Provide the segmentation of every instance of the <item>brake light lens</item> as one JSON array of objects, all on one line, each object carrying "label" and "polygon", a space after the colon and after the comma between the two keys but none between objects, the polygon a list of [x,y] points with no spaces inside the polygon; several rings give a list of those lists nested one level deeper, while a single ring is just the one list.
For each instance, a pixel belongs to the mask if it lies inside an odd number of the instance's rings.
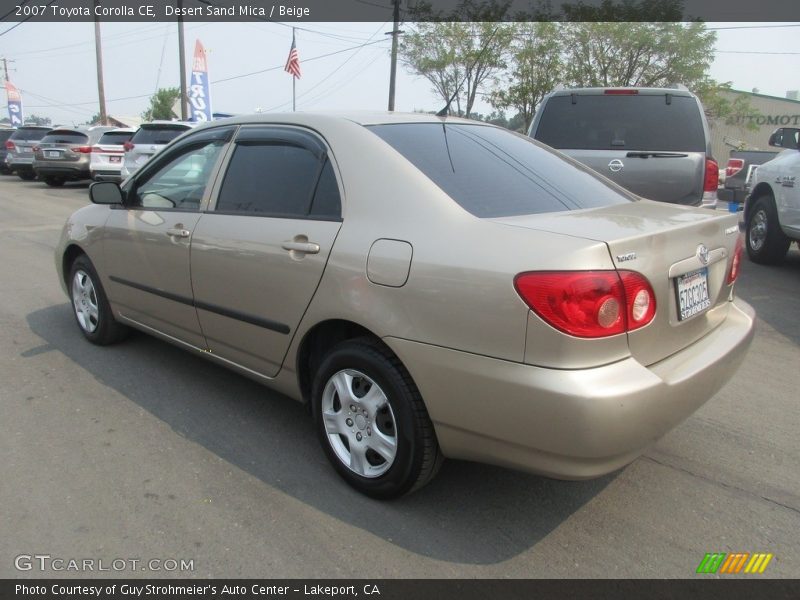
[{"label": "brake light lens", "polygon": [[125,141],[123,144],[123,148],[125,152],[132,150],[134,148],[134,144],[133,143],[129,141]]},{"label": "brake light lens", "polygon": [[553,327],[576,337],[593,338],[612,336],[643,327],[653,320],[656,310],[655,294],[648,280],[638,273],[630,271],[566,271],[562,272],[528,272],[517,275],[514,282],[515,288],[519,295],[534,312]]},{"label": "brake light lens", "polygon": [[744,160],[740,159],[730,158],[727,163],[725,171],[727,177],[731,177],[741,171],[744,166]]},{"label": "brake light lens", "polygon": [[40,150],[40,146],[37,145],[32,147],[32,152],[38,152]]},{"label": "brake light lens", "polygon": [[92,149],[91,146],[73,146],[69,148],[74,152],[85,154],[91,153]]},{"label": "brake light lens", "polygon": [[610,95],[636,95],[640,92],[635,89],[605,89],[603,94]]},{"label": "brake light lens", "polygon": [[731,264],[727,280],[727,284],[730,285],[735,282],[739,275],[744,245],[743,238],[740,234],[737,239],[735,249],[732,257]]},{"label": "brake light lens", "polygon": [[5,145],[6,150],[14,151],[15,150],[15,146],[13,141],[7,141],[6,140]]},{"label": "brake light lens", "polygon": [[719,167],[717,162],[713,159],[707,157],[705,167],[704,192],[716,192],[719,184]]}]

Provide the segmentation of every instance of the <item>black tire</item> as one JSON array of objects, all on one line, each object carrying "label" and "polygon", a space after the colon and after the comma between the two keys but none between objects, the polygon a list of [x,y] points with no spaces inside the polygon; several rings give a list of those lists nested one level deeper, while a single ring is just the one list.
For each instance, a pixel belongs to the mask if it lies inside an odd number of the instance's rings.
[{"label": "black tire", "polygon": [[51,177],[47,177],[43,180],[48,186],[53,187],[60,187],[64,185],[65,181],[63,178]]},{"label": "black tire", "polygon": [[776,209],[773,198],[769,194],[758,198],[749,212],[747,218],[745,238],[748,255],[753,262],[761,264],[775,264],[780,262],[785,256],[789,248],[791,241],[783,232],[780,227]]},{"label": "black tire", "polygon": [[24,181],[31,181],[36,179],[36,173],[32,171],[22,170],[17,171],[17,175]]},{"label": "black tire", "polygon": [[[115,320],[98,275],[91,262],[86,255],[80,255],[72,263],[67,284],[75,318],[82,333],[91,343],[99,345],[109,345],[121,340],[129,334],[129,329]],[[89,317],[87,313],[89,306],[96,308],[96,317]],[[79,284],[83,287],[86,295],[80,295]],[[80,278],[81,283],[76,285],[76,278]]]},{"label": "black tire", "polygon": [[[339,475],[355,489],[373,498],[384,499],[394,498],[413,492],[428,483],[437,473],[443,461],[432,423],[419,392],[407,371],[397,357],[383,345],[367,338],[341,342],[325,357],[316,373],[312,386],[312,409],[318,436],[327,457]],[[368,398],[367,393],[375,383],[383,393],[379,398],[385,398],[384,407],[375,414],[360,413],[361,406],[355,406],[358,420],[349,420],[350,406],[341,403],[338,391],[324,395],[329,385],[334,386],[332,379],[334,375],[341,377],[341,373],[354,373],[351,390],[356,403]],[[337,454],[345,446],[349,458],[351,444],[359,444],[363,449],[367,467],[381,473],[359,474]],[[339,435],[327,432],[323,412],[323,406],[333,407],[334,415],[353,428],[352,432]],[[380,439],[379,433],[395,441],[395,452],[391,462],[384,459],[370,446]],[[341,412],[335,411],[337,400]],[[358,396],[359,385],[363,394]]]}]

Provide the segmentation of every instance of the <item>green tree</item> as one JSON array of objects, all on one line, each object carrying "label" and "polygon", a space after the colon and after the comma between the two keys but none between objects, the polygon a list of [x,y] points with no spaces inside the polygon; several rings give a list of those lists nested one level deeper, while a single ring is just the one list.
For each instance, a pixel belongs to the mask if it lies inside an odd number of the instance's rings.
[{"label": "green tree", "polygon": [[147,121],[156,120],[171,120],[174,115],[172,109],[175,102],[180,96],[180,90],[175,86],[170,88],[160,88],[150,99],[150,106],[141,115],[143,119]]},{"label": "green tree", "polygon": [[31,114],[25,118],[25,123],[28,124],[43,126],[47,126],[52,124],[50,117],[43,117],[33,114]]},{"label": "green tree", "polygon": [[561,33],[558,24],[547,22],[517,24],[513,42],[510,52],[510,69],[505,79],[505,87],[493,91],[488,98],[493,107],[500,109],[514,108],[522,119],[522,129],[526,132],[533,118],[535,109],[545,95],[553,89],[563,78],[564,63],[562,59],[563,49]]},{"label": "green tree", "polygon": [[564,24],[565,44],[566,83],[579,87],[637,86],[648,87],[660,87],[680,83],[691,89],[706,80],[708,70],[713,59],[713,49],[717,34],[706,29],[704,24],[695,22],[691,23],[669,22],[643,23],[583,22]]},{"label": "green tree", "polygon": [[417,24],[415,29],[404,36],[400,46],[402,60],[410,71],[429,80],[435,93],[446,103],[453,97],[456,113],[470,116],[477,94],[491,81],[500,70],[505,68],[505,54],[514,33],[508,24],[489,22],[451,22],[439,23],[425,22]]}]

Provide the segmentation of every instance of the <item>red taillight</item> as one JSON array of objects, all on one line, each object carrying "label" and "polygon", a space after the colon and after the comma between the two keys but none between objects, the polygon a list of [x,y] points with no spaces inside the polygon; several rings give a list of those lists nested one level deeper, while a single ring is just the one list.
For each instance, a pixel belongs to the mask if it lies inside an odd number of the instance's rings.
[{"label": "red taillight", "polygon": [[10,141],[6,141],[5,146],[6,149],[14,152],[15,148],[14,142]]},{"label": "red taillight", "polygon": [[727,279],[727,284],[730,285],[734,283],[738,277],[739,274],[743,251],[743,238],[740,234],[737,239],[735,249],[732,257],[730,269]]},{"label": "red taillight", "polygon": [[92,149],[91,146],[73,146],[69,148],[74,152],[85,154],[91,153]]},{"label": "red taillight", "polygon": [[32,148],[32,152],[38,152],[40,149],[40,147],[38,146],[33,146]]},{"label": "red taillight", "polygon": [[576,337],[593,338],[611,336],[642,327],[652,321],[656,310],[655,295],[646,277],[631,271],[568,271],[564,272],[528,272],[517,275],[514,282],[516,291],[531,309],[551,326]]},{"label": "red taillight", "polygon": [[605,89],[603,94],[610,95],[636,95],[640,92],[636,89]]},{"label": "red taillight", "polygon": [[123,148],[126,152],[131,150],[134,148],[134,144],[129,141],[125,141],[123,144]]},{"label": "red taillight", "polygon": [[704,192],[716,192],[719,185],[719,167],[717,162],[713,159],[707,157],[705,165]]},{"label": "red taillight", "polygon": [[731,177],[741,171],[744,166],[744,160],[740,159],[730,158],[727,163],[725,171],[726,173],[726,177]]}]

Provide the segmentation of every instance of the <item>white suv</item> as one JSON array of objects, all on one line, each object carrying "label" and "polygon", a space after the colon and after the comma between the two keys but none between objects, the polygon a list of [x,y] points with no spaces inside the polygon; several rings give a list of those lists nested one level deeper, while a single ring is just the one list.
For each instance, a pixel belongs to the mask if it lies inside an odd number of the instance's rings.
[{"label": "white suv", "polygon": [[120,173],[122,179],[126,179],[137,171],[159,151],[175,138],[196,125],[196,123],[173,121],[154,121],[154,122],[142,124],[130,140],[124,143],[124,155],[122,167]]},{"label": "white suv", "polygon": [[800,181],[800,132],[798,128],[779,128],[770,136],[769,145],[784,149],[775,158],[759,166],[755,173],[751,192],[746,200],[744,214],[746,226],[746,244],[749,257],[756,263],[773,264],[781,261],[786,254],[792,241],[800,241]]}]

